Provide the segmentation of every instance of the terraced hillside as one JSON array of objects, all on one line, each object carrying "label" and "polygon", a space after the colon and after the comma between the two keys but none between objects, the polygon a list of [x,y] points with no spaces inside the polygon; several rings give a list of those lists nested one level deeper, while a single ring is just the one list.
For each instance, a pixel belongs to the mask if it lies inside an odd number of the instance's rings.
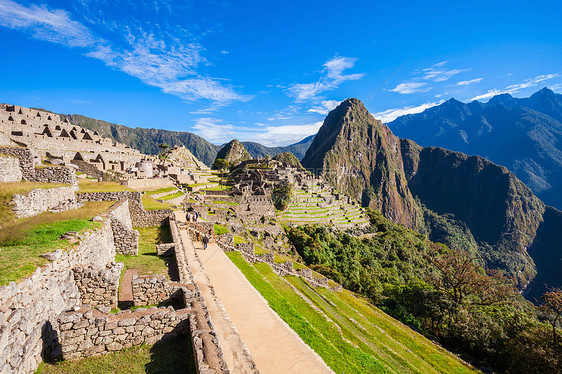
[{"label": "terraced hillside", "polygon": [[448,352],[389,316],[365,300],[346,290],[336,292],[326,288],[314,288],[301,278],[290,276],[282,277],[277,275],[267,263],[249,264],[239,252],[226,253],[252,284],[268,302],[270,306],[324,361],[333,370],[338,373],[472,373],[479,372]]},{"label": "terraced hillside", "polygon": [[288,223],[300,224],[331,223],[341,228],[361,227],[366,225],[369,221],[363,209],[357,204],[349,203],[347,198],[338,197],[325,190],[309,191],[301,189],[294,192],[287,210],[280,214],[282,220]]}]

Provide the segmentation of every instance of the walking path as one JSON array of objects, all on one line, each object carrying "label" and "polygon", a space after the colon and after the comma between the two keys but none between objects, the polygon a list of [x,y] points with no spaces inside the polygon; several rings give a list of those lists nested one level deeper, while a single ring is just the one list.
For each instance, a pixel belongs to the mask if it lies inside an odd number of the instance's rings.
[{"label": "walking path", "polygon": [[138,273],[135,269],[128,269],[124,273],[120,290],[119,298],[118,299],[119,305],[122,309],[126,309],[132,307],[133,305],[132,281],[132,277]]},{"label": "walking path", "polygon": [[[292,373],[331,373],[332,371],[314,351],[304,343],[298,335],[268,306],[267,302],[247,280],[241,272],[215,243],[210,243],[207,250],[202,250],[202,243],[196,242],[195,247],[184,230],[182,235],[194,276],[206,301],[224,353],[226,362],[233,373],[241,373],[245,371],[232,369],[231,362],[236,362],[235,353],[232,349],[233,345],[228,334],[230,321],[234,324],[239,336],[249,350],[260,372],[264,374],[273,373],[287,374]],[[203,277],[198,265],[193,266],[196,252],[204,267],[205,276]],[[228,323],[223,323],[224,318],[218,309],[226,310]],[[210,294],[213,289],[215,295]],[[215,296],[220,300],[215,300]]]}]

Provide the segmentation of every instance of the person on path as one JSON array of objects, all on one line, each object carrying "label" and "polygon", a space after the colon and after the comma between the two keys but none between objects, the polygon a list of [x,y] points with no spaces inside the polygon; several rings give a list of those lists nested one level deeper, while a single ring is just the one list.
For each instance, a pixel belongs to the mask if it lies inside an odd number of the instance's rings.
[{"label": "person on path", "polygon": [[203,239],[203,249],[206,250],[207,248],[208,242],[209,244],[209,239],[207,235],[205,235]]}]

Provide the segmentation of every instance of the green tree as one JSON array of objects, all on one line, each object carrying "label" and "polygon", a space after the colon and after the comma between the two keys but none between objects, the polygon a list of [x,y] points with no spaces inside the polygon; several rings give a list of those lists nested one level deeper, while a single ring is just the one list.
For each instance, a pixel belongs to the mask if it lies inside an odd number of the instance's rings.
[{"label": "green tree", "polygon": [[221,171],[220,172],[220,178],[221,176],[220,182],[221,187],[223,183],[223,178],[224,170],[228,170],[230,167],[230,163],[224,159],[220,158],[217,158],[214,162],[212,166],[213,169]]},{"label": "green tree", "polygon": [[562,289],[555,289],[544,294],[540,297],[543,299],[544,303],[540,308],[544,312],[548,319],[548,320],[552,327],[553,340],[553,344],[554,348],[557,348],[557,334],[556,327],[561,318],[562,314]]}]

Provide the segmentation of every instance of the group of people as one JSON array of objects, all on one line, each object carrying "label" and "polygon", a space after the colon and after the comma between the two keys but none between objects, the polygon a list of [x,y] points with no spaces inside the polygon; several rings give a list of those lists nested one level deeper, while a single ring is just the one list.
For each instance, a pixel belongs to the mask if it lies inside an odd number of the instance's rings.
[{"label": "group of people", "polygon": [[194,212],[196,211],[192,212],[187,212],[186,214],[186,218],[187,222],[197,222],[199,217],[199,216],[198,212]]},{"label": "group of people", "polygon": [[[190,211],[186,212],[186,221],[189,222],[197,222],[199,217],[199,213],[195,211]],[[206,235],[205,235],[202,240],[203,244],[203,249],[206,250],[209,242],[210,240],[208,236]]]}]

